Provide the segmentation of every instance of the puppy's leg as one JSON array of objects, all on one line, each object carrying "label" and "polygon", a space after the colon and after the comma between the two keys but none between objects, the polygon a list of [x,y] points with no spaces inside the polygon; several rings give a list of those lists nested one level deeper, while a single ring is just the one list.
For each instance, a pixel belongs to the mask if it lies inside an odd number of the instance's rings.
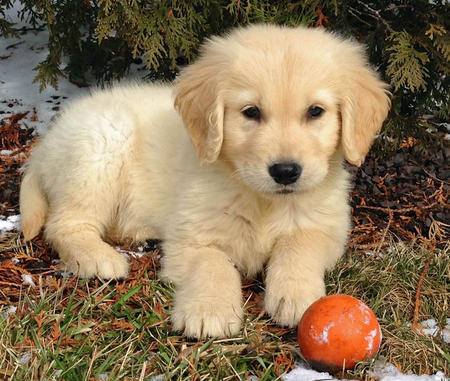
[{"label": "puppy's leg", "polygon": [[268,265],[266,279],[265,310],[273,319],[277,323],[284,326],[293,327],[297,325],[305,310],[316,300],[325,295],[324,273],[326,269],[331,268],[342,254],[344,249],[346,232],[342,231],[342,235],[330,235],[318,230],[304,230],[288,236],[281,237],[275,245]]},{"label": "puppy's leg", "polygon": [[176,288],[174,306],[171,318],[174,330],[183,331],[186,336],[199,338],[214,337],[223,337],[235,335],[239,331],[243,315],[242,306],[241,281],[239,273],[225,253],[215,248],[185,248],[178,250],[164,246],[166,254],[164,261],[162,276],[175,283]]},{"label": "puppy's leg", "polygon": [[97,276],[103,279],[114,279],[126,277],[129,268],[126,258],[120,254],[112,247],[102,240],[105,222],[101,217],[101,211],[97,208],[89,207],[91,208],[85,208],[82,212],[77,210],[62,210],[55,208],[49,216],[45,229],[46,238],[58,252],[64,269],[82,277],[92,277]]}]

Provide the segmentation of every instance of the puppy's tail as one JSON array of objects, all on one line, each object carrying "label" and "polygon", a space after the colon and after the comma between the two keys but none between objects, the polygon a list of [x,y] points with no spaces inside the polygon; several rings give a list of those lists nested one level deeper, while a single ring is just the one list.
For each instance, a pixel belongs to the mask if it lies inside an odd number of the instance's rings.
[{"label": "puppy's tail", "polygon": [[30,240],[38,234],[45,222],[48,209],[48,204],[35,171],[28,167],[22,180],[20,191],[20,207],[22,231],[25,241]]}]

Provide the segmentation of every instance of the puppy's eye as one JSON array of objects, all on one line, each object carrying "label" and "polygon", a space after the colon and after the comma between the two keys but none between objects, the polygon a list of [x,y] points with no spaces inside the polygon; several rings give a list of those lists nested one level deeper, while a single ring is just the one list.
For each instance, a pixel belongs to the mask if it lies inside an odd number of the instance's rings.
[{"label": "puppy's eye", "polygon": [[261,118],[261,113],[258,107],[254,106],[251,106],[241,111],[246,118],[256,120],[260,120]]},{"label": "puppy's eye", "polygon": [[324,109],[318,106],[313,106],[308,109],[308,117],[313,118],[317,118],[321,116],[324,113]]}]

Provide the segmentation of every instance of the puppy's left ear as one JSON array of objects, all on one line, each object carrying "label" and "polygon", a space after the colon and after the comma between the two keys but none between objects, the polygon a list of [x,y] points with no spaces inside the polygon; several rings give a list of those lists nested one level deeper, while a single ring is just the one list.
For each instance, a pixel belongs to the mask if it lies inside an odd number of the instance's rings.
[{"label": "puppy's left ear", "polygon": [[345,89],[341,103],[342,131],[342,143],[345,159],[356,166],[360,166],[369,150],[375,136],[381,128],[383,122],[386,118],[390,107],[390,94],[387,90],[387,85],[379,79],[375,72],[366,66],[361,61],[361,64],[349,71],[344,84]]},{"label": "puppy's left ear", "polygon": [[178,79],[174,90],[175,98],[175,107],[180,113],[193,145],[201,162],[207,163],[211,163],[217,160],[220,152],[223,140],[224,103],[219,93],[220,81],[220,74],[223,64],[218,56],[215,41],[209,41],[204,48],[204,52],[196,62],[183,70]]}]

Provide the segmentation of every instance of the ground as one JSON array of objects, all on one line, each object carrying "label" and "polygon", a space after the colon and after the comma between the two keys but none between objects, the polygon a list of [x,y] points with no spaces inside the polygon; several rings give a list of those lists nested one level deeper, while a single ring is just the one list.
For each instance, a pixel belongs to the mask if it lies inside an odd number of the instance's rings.
[{"label": "ground", "polygon": [[[86,281],[62,274],[58,268],[58,255],[38,236],[29,243],[24,243],[18,230],[20,226],[18,196],[20,169],[35,142],[67,100],[85,91],[64,80],[59,90],[47,89],[41,94],[31,84],[33,63],[45,56],[44,36],[41,31],[35,34],[28,32],[16,39],[2,40],[0,62],[0,186],[0,379],[30,380],[51,379],[80,380],[166,379],[183,380],[231,379],[244,380],[271,380],[283,377],[288,381],[328,378],[302,366],[286,376],[288,372],[302,363],[294,329],[284,329],[272,324],[261,308],[264,290],[262,279],[244,281],[245,321],[241,334],[234,339],[201,341],[189,340],[172,331],[168,317],[173,297],[172,287],[159,281],[157,276],[161,254],[156,241],[149,241],[144,246],[116,248],[131,259],[131,274],[126,280],[116,282]],[[370,154],[361,168],[349,167],[354,179],[354,187],[350,194],[353,219],[353,227],[346,254],[326,280],[328,293],[346,293],[361,299],[373,309],[381,325],[383,340],[377,357],[344,374],[337,374],[337,378],[372,380],[402,379],[401,372],[433,375],[426,380],[441,380],[450,374],[449,268],[449,181],[448,152],[442,149],[424,155],[418,152],[413,138],[405,141],[401,149],[387,155]],[[443,140],[446,131],[441,129]]]}]

